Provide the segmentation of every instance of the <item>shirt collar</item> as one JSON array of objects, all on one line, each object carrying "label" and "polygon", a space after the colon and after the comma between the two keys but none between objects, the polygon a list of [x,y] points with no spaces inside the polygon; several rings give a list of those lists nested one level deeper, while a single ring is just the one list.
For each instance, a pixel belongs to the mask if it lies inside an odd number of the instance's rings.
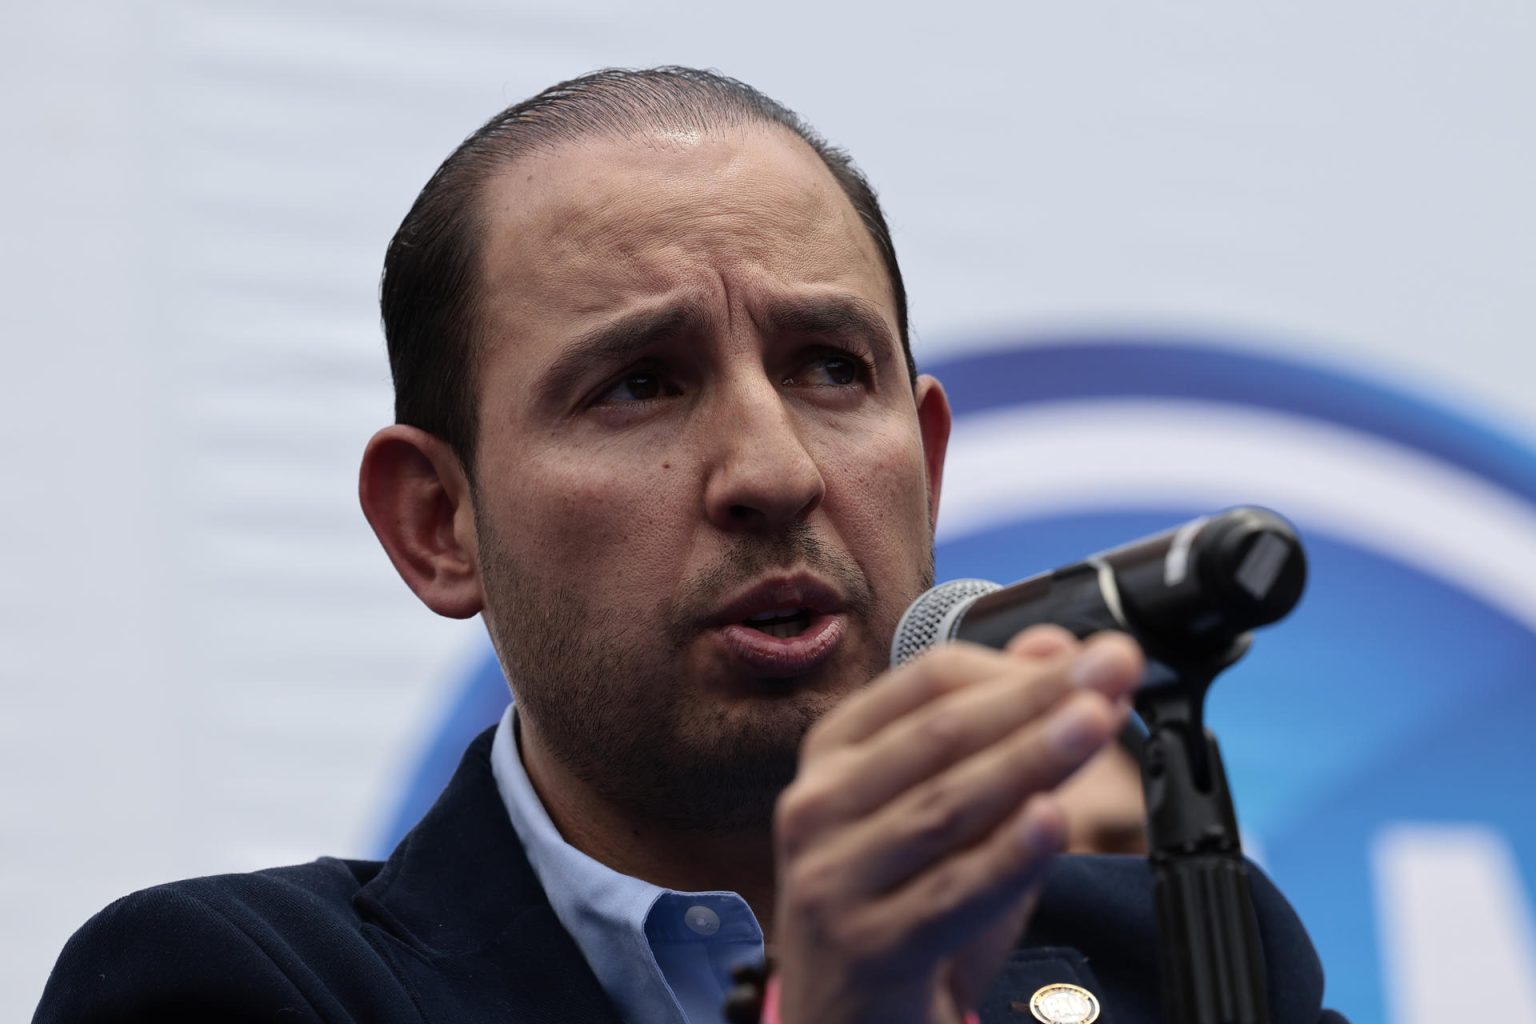
[{"label": "shirt collar", "polygon": [[[607,994],[627,1021],[687,1023],[681,1003],[696,1004],[701,999],[718,1001],[719,977],[701,978],[697,970],[681,966],[686,961],[700,962],[698,957],[682,957],[672,942],[705,940],[737,947],[728,957],[740,960],[741,945],[761,951],[761,930],[744,901],[733,892],[679,893],[615,871],[567,843],[556,828],[531,784],[520,756],[515,725],[515,706],[509,706],[496,729],[490,760],[498,791],[556,916],[578,945]],[[717,917],[702,929],[685,920],[685,912],[707,905]]]}]

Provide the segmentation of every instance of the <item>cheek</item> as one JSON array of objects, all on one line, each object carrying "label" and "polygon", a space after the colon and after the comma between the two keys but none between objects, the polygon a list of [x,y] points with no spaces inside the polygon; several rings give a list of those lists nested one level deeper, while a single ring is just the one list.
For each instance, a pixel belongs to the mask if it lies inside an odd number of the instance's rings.
[{"label": "cheek", "polygon": [[514,489],[509,494],[501,531],[511,530],[534,546],[525,548],[543,576],[557,582],[579,576],[602,579],[616,589],[635,577],[653,577],[676,565],[686,522],[679,472],[661,460],[616,465],[587,455],[537,461],[523,466]]},{"label": "cheek", "polygon": [[828,500],[843,518],[851,539],[863,536],[871,546],[892,549],[896,556],[907,558],[914,550],[921,565],[932,542],[925,471],[921,447],[914,441],[909,430],[890,430],[869,434],[855,451],[841,451],[829,457],[829,464],[836,467],[828,488]]}]

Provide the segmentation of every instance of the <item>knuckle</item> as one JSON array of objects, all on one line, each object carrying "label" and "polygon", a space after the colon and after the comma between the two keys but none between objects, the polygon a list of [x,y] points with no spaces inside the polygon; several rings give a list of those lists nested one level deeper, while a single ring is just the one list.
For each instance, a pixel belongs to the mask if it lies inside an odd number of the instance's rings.
[{"label": "knuckle", "polygon": [[1011,676],[1021,688],[1043,697],[1064,692],[1070,687],[1070,670],[1074,656],[1071,652],[1063,652],[1060,656],[1038,659],[1015,659],[1010,667]]},{"label": "knuckle", "polygon": [[964,809],[948,786],[937,782],[926,787],[918,794],[907,818],[907,831],[909,841],[923,848],[934,848],[952,840],[962,829],[965,823]]},{"label": "knuckle", "polygon": [[924,717],[917,725],[917,730],[923,744],[940,756],[957,754],[967,749],[966,741],[969,734],[967,723],[952,709],[940,709]]},{"label": "knuckle", "polygon": [[812,830],[811,824],[817,812],[815,799],[805,793],[809,787],[796,782],[785,790],[776,802],[774,816],[774,830],[781,843],[790,847],[798,845]]},{"label": "knuckle", "polygon": [[785,873],[780,901],[784,909],[794,917],[798,925],[819,934],[829,934],[839,919],[832,906],[834,897],[838,890],[838,873],[830,862],[824,858],[806,858],[789,867]]},{"label": "knuckle", "polygon": [[774,820],[775,833],[787,849],[797,849],[835,816],[842,786],[826,770],[803,775],[783,791],[775,805]]},{"label": "knuckle", "polygon": [[930,918],[941,918],[949,916],[965,905],[972,893],[963,876],[955,870],[941,870],[934,873],[924,886],[923,905]]}]

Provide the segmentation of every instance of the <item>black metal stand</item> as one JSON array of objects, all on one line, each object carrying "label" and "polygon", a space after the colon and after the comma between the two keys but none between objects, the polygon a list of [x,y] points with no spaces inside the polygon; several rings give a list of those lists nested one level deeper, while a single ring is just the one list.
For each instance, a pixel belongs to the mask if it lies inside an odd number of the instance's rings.
[{"label": "black metal stand", "polygon": [[1248,870],[1242,855],[1235,814],[1217,743],[1202,721],[1206,691],[1217,674],[1241,657],[1250,643],[1246,634],[1219,658],[1185,662],[1153,656],[1154,672],[1136,698],[1136,708],[1149,729],[1142,766],[1161,947],[1163,994],[1167,1024],[1268,1024],[1269,1016],[1265,970]]}]

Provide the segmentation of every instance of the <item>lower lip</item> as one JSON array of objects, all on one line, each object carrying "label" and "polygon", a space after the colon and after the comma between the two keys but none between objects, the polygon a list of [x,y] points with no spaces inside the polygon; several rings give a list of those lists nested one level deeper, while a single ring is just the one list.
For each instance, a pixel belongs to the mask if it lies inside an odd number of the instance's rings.
[{"label": "lower lip", "polygon": [[806,629],[798,635],[781,638],[741,624],[730,624],[719,629],[719,635],[729,651],[754,674],[762,677],[785,678],[806,674],[831,656],[845,633],[845,618],[840,614],[820,614],[811,619]]}]

